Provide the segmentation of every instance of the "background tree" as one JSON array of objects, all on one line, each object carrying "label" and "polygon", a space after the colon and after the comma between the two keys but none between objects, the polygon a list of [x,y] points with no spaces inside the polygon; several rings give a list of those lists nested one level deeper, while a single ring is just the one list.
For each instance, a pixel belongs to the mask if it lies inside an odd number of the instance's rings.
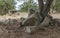
[{"label": "background tree", "polygon": [[51,10],[53,14],[53,11],[60,12],[60,1],[59,3],[60,0],[53,0],[53,4],[52,2],[51,9],[53,10]]},{"label": "background tree", "polygon": [[23,1],[25,2],[21,5],[20,6],[20,11],[23,12],[27,12],[30,7],[35,8],[33,9],[38,10],[38,5],[33,1],[35,0],[29,0],[27,1]]},{"label": "background tree", "polygon": [[60,0],[55,0],[55,10],[60,12]]},{"label": "background tree", "polygon": [[4,13],[2,14],[8,13],[9,10],[14,9],[15,9],[15,1],[13,0],[0,0],[0,13]]}]

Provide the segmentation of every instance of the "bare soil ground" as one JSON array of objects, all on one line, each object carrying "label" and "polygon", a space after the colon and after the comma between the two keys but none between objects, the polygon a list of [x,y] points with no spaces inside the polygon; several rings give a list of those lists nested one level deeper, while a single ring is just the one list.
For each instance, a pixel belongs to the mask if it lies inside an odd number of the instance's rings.
[{"label": "bare soil ground", "polygon": [[[24,27],[18,27],[21,25],[15,25],[19,22],[15,22],[13,26],[11,25],[6,26],[8,25],[1,26],[0,24],[0,38],[60,38],[60,22],[56,21],[55,20],[53,24],[48,26],[49,27],[45,27],[46,30],[40,30],[31,34],[29,34],[25,32],[24,31]],[[3,16],[0,16],[0,20],[3,20],[11,18],[12,19],[17,19],[21,17],[27,17],[27,13],[23,13],[25,14],[15,15],[13,15],[9,16],[8,14]],[[56,14],[55,12],[55,14],[51,14],[49,15],[53,16],[54,20],[55,19],[60,19],[60,13]],[[59,20],[59,21],[60,21],[60,20]]]}]

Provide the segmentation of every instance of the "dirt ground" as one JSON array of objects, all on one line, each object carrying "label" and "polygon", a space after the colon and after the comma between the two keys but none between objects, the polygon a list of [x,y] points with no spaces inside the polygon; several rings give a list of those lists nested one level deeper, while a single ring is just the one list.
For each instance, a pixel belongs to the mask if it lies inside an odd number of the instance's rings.
[{"label": "dirt ground", "polygon": [[[25,32],[24,31],[24,27],[19,27],[21,26],[16,24],[19,22],[15,22],[13,26],[11,25],[6,26],[8,25],[1,26],[0,24],[0,38],[60,38],[60,22],[54,21],[55,22],[47,27],[44,28],[47,30],[40,30],[36,32],[29,34]],[[21,17],[27,17],[27,13],[22,13],[19,15],[13,15],[9,16],[8,14],[3,16],[0,16],[0,20],[9,19],[9,18],[13,19],[17,19]],[[52,16],[53,16],[54,20],[55,19],[60,19],[60,13],[55,14],[57,13],[53,14],[49,14]],[[59,20],[59,21],[60,21],[60,20]]]}]

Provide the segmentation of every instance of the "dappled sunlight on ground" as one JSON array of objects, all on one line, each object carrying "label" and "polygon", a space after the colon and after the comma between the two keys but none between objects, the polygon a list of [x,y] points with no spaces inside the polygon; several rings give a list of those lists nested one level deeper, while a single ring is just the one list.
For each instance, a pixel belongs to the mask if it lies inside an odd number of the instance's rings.
[{"label": "dappled sunlight on ground", "polygon": [[27,17],[28,14],[26,13],[20,13],[19,15],[17,14],[10,14],[12,15],[8,14],[2,16],[1,14],[0,16],[0,20],[7,19],[17,19],[23,17]]},{"label": "dappled sunlight on ground", "polygon": [[[0,16],[0,20],[7,19],[17,19],[23,17],[25,17],[25,19],[28,15],[28,13],[20,13],[19,15],[17,14],[10,14],[12,15],[8,14],[2,16],[1,14]],[[55,14],[50,14],[53,18],[57,18],[60,19],[60,13],[53,13]]]}]

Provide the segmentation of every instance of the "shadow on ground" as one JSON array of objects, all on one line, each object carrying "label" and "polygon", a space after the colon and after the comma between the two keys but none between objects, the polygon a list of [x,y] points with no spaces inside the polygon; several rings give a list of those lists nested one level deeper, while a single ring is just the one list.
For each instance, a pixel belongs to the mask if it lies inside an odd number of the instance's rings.
[{"label": "shadow on ground", "polygon": [[7,24],[0,24],[0,38],[60,38],[60,20],[58,19],[54,19],[53,22],[48,26],[44,28],[47,30],[40,30],[36,32],[29,34],[25,32],[24,31],[24,27],[20,27],[20,25],[18,21],[17,20],[13,20],[11,23]]}]

